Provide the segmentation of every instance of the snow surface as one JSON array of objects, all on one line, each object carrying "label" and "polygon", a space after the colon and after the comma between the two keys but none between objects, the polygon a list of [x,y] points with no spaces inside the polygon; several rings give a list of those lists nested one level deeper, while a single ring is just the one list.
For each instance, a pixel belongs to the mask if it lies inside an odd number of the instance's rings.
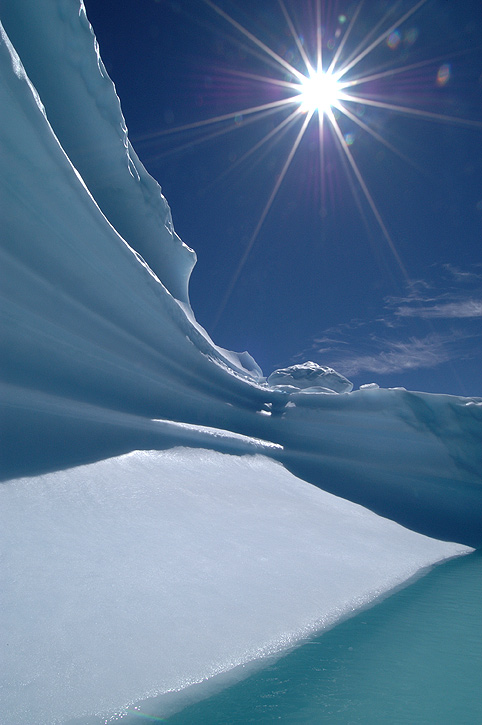
[{"label": "snow surface", "polygon": [[335,370],[305,386],[311,363],[305,364],[303,373],[265,379],[249,353],[232,353],[217,347],[196,321],[188,303],[187,284],[195,255],[175,235],[167,202],[130,147],[119,103],[79,0],[3,0],[1,10],[0,67],[0,237],[2,373],[2,551],[2,636],[9,635],[0,701],[3,721],[11,725],[59,722],[116,711],[129,703],[187,685],[279,649],[365,605],[430,564],[482,544],[482,400],[368,387],[351,393]]},{"label": "snow surface", "polygon": [[164,452],[139,452],[38,477],[18,479],[0,490],[0,527],[8,545],[0,581],[3,601],[0,613],[1,649],[5,654],[2,676],[1,721],[6,725],[54,723],[86,715],[107,716],[145,698],[158,698],[150,707],[161,717],[172,704],[161,696],[289,646],[313,632],[332,625],[436,561],[465,552],[467,547],[425,538],[348,501],[329,494],[297,478],[266,456],[235,456],[202,449],[175,448]]}]

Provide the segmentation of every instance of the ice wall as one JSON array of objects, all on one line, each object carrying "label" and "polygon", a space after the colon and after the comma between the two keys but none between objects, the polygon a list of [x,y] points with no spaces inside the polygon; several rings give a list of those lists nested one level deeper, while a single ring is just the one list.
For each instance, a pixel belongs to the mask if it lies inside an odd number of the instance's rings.
[{"label": "ice wall", "polygon": [[[265,383],[253,360],[218,349],[190,314],[185,290],[192,254],[169,232],[168,207],[156,183],[145,174],[130,149],[117,97],[103,67],[82,5],[76,0],[7,2],[2,3],[1,16],[21,52],[22,60],[2,34],[0,105],[2,236],[1,240],[2,322],[3,478],[59,469],[140,448],[163,446],[158,433],[153,438],[148,421],[158,417],[227,429],[283,445],[282,459],[294,472],[324,488],[348,497],[423,533],[476,545],[481,543],[482,404],[480,400],[371,389],[347,393]],[[23,57],[35,81],[35,90],[22,66]],[[131,222],[137,237],[123,226]]]},{"label": "ice wall", "polygon": [[180,240],[173,228],[170,210],[158,184],[146,171],[129,142],[126,127],[114,86],[104,68],[94,34],[86,17],[84,5],[77,0],[7,0],[2,3],[2,20],[30,79],[36,88],[46,109],[47,117],[65,152],[80,174],[105,216],[129,245],[139,253],[175,298],[188,303],[188,280],[195,261],[195,253]]},{"label": "ice wall", "polygon": [[296,474],[327,490],[362,504],[409,527],[432,536],[469,543],[475,546],[482,545],[482,400],[421,393],[397,389],[389,390],[368,388],[341,395],[311,394],[293,394],[281,417],[272,421],[277,433],[272,439],[284,445],[283,462]]},{"label": "ice wall", "polygon": [[[119,234],[103,214],[59,142],[43,112],[41,101],[26,77],[18,57],[3,34],[0,48],[2,77],[1,97],[2,203],[2,295],[4,343],[3,382],[19,387],[17,413],[24,399],[34,390],[149,416],[202,417],[204,408],[219,418],[226,405],[242,402],[253,406],[252,397],[243,381],[260,377],[254,362],[248,371],[243,366],[250,357],[244,355],[242,364],[234,353],[226,357],[199,326],[192,323],[181,306],[138,253]],[[138,216],[155,215],[141,205]],[[117,136],[117,124],[111,124],[111,134]],[[83,33],[81,18],[77,20]]]}]

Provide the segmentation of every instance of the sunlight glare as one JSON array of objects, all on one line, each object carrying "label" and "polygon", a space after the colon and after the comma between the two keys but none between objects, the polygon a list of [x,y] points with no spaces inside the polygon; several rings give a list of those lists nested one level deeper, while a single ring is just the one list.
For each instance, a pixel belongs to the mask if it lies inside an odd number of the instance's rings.
[{"label": "sunlight glare", "polygon": [[304,79],[301,84],[300,95],[300,111],[312,113],[316,111],[320,114],[327,113],[332,107],[337,105],[340,99],[340,87],[336,75],[322,71],[314,72]]}]

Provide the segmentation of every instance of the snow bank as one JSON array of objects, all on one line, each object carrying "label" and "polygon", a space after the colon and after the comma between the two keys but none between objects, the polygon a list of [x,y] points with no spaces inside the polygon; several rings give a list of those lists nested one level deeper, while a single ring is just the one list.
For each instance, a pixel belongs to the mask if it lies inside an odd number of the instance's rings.
[{"label": "snow bank", "polygon": [[137,453],[35,478],[18,479],[0,488],[0,529],[7,544],[1,574],[0,647],[4,657],[1,678],[1,708],[3,725],[43,725],[91,715],[96,723],[144,698],[157,698],[150,708],[160,717],[171,707],[169,694],[261,657],[277,652],[311,633],[333,625],[436,561],[468,551],[465,547],[428,539],[296,478],[278,464],[263,456],[233,456],[206,450],[176,448],[169,451]]}]

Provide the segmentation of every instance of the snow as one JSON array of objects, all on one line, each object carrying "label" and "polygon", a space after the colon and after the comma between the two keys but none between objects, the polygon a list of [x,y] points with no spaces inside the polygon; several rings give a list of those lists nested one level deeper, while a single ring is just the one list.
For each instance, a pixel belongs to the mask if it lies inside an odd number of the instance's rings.
[{"label": "snow", "polygon": [[139,452],[38,477],[18,479],[0,490],[0,528],[8,544],[0,584],[3,600],[0,617],[4,665],[2,669],[2,721],[5,725],[53,723],[96,713],[97,721],[143,698],[156,698],[154,711],[161,717],[173,706],[165,695],[287,647],[311,633],[330,626],[387,592],[435,561],[466,552],[466,547],[429,539],[299,480],[267,456],[235,456],[207,450],[177,447],[163,452]]},{"label": "snow", "polygon": [[275,370],[268,378],[268,384],[275,387],[280,386],[292,386],[293,388],[315,390],[319,388],[320,392],[331,392],[342,393],[351,392],[353,385],[348,379],[330,367],[320,365],[310,361],[304,363],[291,366],[287,368]]},{"label": "snow", "polygon": [[159,697],[159,713],[167,706],[166,694],[276,651],[366,605],[432,564],[482,544],[482,400],[365,386],[351,393],[351,384],[334,370],[308,363],[277,371],[266,380],[250,355],[219,349],[193,317],[186,288],[195,255],[175,234],[166,200],[131,148],[118,98],[104,68],[82,4],[76,0],[6,0],[1,8],[0,73],[0,193],[2,232],[0,241],[2,372],[1,513],[2,517],[1,628],[6,657],[0,706],[5,725],[63,723],[72,718],[110,716],[144,697]]}]

